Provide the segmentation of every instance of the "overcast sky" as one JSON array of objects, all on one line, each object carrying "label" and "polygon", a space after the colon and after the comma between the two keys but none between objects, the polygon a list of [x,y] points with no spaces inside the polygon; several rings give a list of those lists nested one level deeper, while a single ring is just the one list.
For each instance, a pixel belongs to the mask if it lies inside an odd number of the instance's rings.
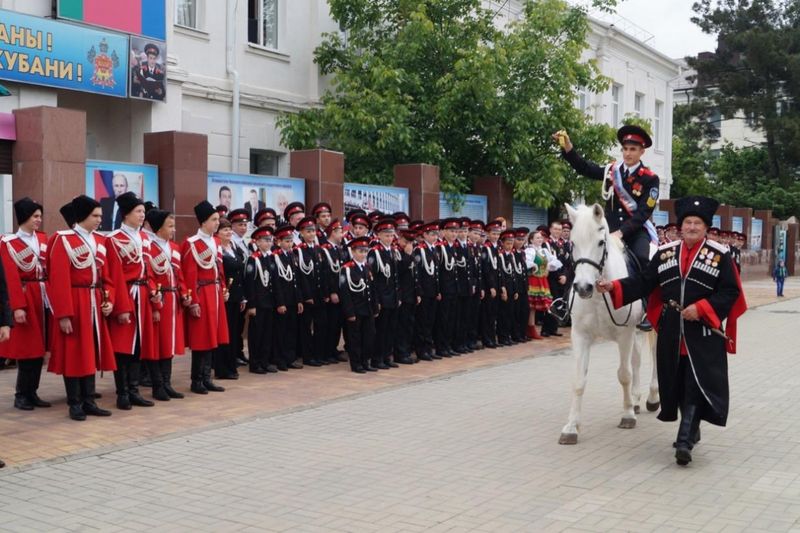
[{"label": "overcast sky", "polygon": [[623,0],[618,7],[617,13],[633,22],[648,32],[654,35],[654,39],[647,43],[657,50],[673,58],[681,58],[688,55],[695,55],[699,52],[706,51],[714,51],[716,47],[716,37],[705,34],[690,20],[694,13],[691,8],[695,0]]}]

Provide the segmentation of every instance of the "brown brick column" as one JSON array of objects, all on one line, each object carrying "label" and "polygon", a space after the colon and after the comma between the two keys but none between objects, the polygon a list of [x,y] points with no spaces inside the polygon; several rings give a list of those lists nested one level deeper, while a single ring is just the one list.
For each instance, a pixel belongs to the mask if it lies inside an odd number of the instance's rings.
[{"label": "brown brick column", "polygon": [[675,211],[675,204],[676,200],[672,199],[662,199],[658,201],[658,210],[664,211],[668,213],[668,223],[677,223],[677,219]]},{"label": "brown brick column", "polygon": [[720,231],[731,231],[731,218],[733,214],[733,207],[728,205],[722,204],[718,208],[715,214],[720,216]]},{"label": "brown brick column", "polygon": [[507,221],[508,227],[512,227],[513,223],[513,187],[509,184],[500,176],[483,177],[475,178],[473,188],[473,193],[487,196],[488,204],[488,219],[492,220],[498,217],[504,217]]},{"label": "brown brick column", "polygon": [[752,217],[762,220],[762,237],[761,241],[763,250],[771,250],[773,241],[772,237],[773,227],[772,221],[773,219],[771,210],[755,210]]},{"label": "brown brick column", "polygon": [[326,150],[314,149],[308,150],[294,151],[290,153],[290,176],[305,179],[306,197],[306,209],[310,210],[316,203],[323,201],[328,202],[332,208],[332,216],[342,219],[344,214],[344,153]]},{"label": "brown brick column", "polygon": [[800,266],[798,263],[800,260],[796,253],[796,244],[800,235],[800,224],[788,224],[786,244],[787,248],[786,253],[786,264],[789,276],[794,276],[797,270]]},{"label": "brown brick column", "polygon": [[201,201],[207,199],[208,167],[208,140],[207,135],[174,131],[144,134],[144,163],[158,165],[159,171],[159,207],[175,212],[177,226],[176,241],[179,242],[197,231],[198,226],[193,207]]},{"label": "brown brick column", "polygon": [[15,110],[17,140],[13,146],[12,156],[13,166],[13,200],[27,196],[41,203],[44,208],[43,230],[50,233],[66,228],[58,209],[76,196],[85,193],[86,129],[86,116],[84,112],[67,109],[42,106]]},{"label": "brown brick column", "polygon": [[440,179],[439,166],[424,164],[403,164],[394,166],[395,186],[409,188],[409,214],[412,219],[419,219],[429,222],[439,219]]}]

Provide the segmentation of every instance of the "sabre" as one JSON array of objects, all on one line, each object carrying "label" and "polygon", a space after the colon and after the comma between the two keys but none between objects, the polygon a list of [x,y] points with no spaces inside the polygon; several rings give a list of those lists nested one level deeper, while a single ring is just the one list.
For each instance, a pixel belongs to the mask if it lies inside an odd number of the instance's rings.
[{"label": "sabre", "polygon": [[[716,335],[721,337],[727,341],[731,343],[731,340],[721,329],[709,327],[710,331]],[[673,300],[669,300],[668,305],[679,312],[682,312],[684,309],[677,301]]]}]

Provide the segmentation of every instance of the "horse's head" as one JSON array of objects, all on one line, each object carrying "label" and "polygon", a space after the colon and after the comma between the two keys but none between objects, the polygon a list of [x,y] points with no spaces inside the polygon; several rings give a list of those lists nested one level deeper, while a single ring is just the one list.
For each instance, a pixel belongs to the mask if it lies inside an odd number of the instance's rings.
[{"label": "horse's head", "polygon": [[566,207],[573,226],[571,234],[571,240],[573,244],[573,256],[575,260],[575,275],[573,283],[573,288],[580,297],[586,299],[592,296],[595,284],[602,272],[606,261],[608,252],[607,247],[608,226],[604,214],[603,208],[597,204],[590,206],[583,205],[573,208],[567,203]]}]

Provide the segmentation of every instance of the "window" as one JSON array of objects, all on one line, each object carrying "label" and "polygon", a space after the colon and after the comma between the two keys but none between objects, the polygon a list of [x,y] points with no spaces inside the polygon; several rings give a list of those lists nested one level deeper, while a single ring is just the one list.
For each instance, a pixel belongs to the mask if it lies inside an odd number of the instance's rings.
[{"label": "window", "polygon": [[611,91],[612,100],[611,107],[611,124],[614,128],[620,123],[621,119],[622,86],[618,84],[613,84]]},{"label": "window", "polygon": [[577,92],[577,99],[576,104],[577,108],[584,112],[586,112],[589,106],[589,95],[588,90],[584,87],[580,87]]},{"label": "window", "polygon": [[279,152],[257,149],[250,149],[250,173],[258,175],[278,176],[280,168],[280,161],[283,154]]},{"label": "window", "polygon": [[644,94],[636,92],[634,100],[634,114],[638,117],[642,118],[642,113],[644,106]]},{"label": "window", "polygon": [[654,128],[655,140],[656,149],[663,150],[664,145],[663,140],[664,135],[662,130],[663,124],[664,103],[660,101],[656,101],[655,105]]},{"label": "window", "polygon": [[248,0],[248,38],[249,42],[271,49],[278,49],[278,0]]},{"label": "window", "polygon": [[198,0],[176,0],[176,15],[175,20],[177,25],[196,29],[199,27],[198,22]]}]

